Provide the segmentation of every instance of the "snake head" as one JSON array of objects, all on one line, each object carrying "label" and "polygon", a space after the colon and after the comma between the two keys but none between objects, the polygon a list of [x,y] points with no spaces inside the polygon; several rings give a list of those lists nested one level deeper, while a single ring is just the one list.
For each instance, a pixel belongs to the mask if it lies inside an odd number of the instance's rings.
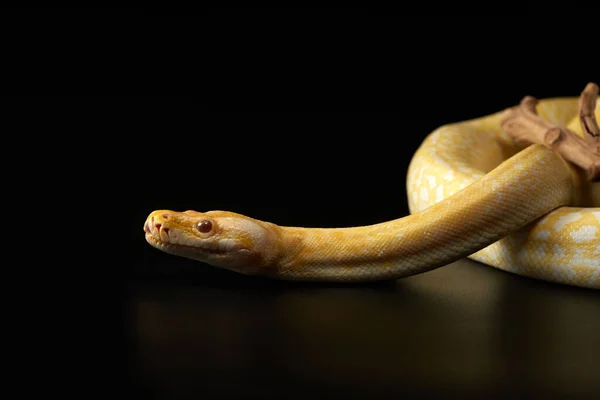
[{"label": "snake head", "polygon": [[278,243],[276,226],[265,222],[256,220],[237,213],[222,211],[210,211],[204,213],[190,210],[183,212],[167,210],[158,210],[151,213],[147,218],[144,225],[145,238],[148,243],[158,249],[167,253],[200,261],[214,266],[228,269],[249,275],[254,275],[267,273],[278,253],[277,243]]}]

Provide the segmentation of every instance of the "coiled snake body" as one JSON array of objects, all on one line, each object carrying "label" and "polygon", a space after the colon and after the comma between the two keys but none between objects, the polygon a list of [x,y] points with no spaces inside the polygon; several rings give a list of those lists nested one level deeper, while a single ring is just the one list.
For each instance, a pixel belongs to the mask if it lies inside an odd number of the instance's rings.
[{"label": "coiled snake body", "polygon": [[[600,182],[590,182],[581,170],[544,145],[518,146],[502,127],[503,111],[478,119],[442,126],[428,136],[412,158],[407,178],[410,216],[373,225],[345,228],[309,228],[280,226],[231,212],[221,211],[206,212],[158,210],[151,213],[144,224],[146,240],[153,246],[163,251],[250,275],[259,275],[288,280],[346,281],[367,281],[399,278],[422,273],[466,257],[512,273],[553,282],[596,289],[600,289]],[[537,109],[539,116],[553,124],[567,127],[580,135],[577,97],[540,100]]]}]

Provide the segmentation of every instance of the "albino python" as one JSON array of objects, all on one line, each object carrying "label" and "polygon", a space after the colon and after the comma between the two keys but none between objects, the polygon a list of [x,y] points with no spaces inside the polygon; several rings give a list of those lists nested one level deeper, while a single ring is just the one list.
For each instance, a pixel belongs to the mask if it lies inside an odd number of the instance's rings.
[{"label": "albino python", "polygon": [[[148,243],[162,251],[242,273],[288,280],[357,282],[400,278],[425,272],[466,257],[506,271],[541,280],[596,289],[600,289],[600,183],[587,180],[583,170],[543,144],[519,145],[503,128],[507,110],[480,118],[442,126],[431,133],[424,141],[411,160],[407,178],[407,188],[411,215],[390,221],[366,226],[342,228],[313,228],[281,226],[228,211],[211,211],[207,212],[158,210],[151,213],[144,224],[145,237]],[[537,115],[550,123],[567,128],[581,137],[584,133],[578,112],[578,98],[565,97],[541,100],[537,106]],[[600,119],[595,86],[591,118]]]}]

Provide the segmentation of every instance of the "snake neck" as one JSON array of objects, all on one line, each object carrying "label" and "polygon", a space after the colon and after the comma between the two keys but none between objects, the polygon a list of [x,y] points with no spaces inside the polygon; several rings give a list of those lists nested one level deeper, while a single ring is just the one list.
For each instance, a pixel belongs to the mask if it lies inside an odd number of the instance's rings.
[{"label": "snake neck", "polygon": [[[578,174],[560,156],[540,145],[533,145],[501,164],[493,171],[466,188],[443,201],[415,214],[380,224],[348,228],[313,228],[279,227],[280,249],[278,265],[273,270],[273,276],[282,279],[299,280],[357,281],[391,279],[417,274],[448,264],[484,248],[512,232],[518,230],[557,207],[579,203]],[[534,201],[527,201],[533,189],[533,193],[545,193]]]}]

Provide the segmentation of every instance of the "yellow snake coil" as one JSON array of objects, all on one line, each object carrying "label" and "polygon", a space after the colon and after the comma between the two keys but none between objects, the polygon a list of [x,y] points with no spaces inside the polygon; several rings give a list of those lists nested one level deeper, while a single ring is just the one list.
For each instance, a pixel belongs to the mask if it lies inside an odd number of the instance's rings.
[{"label": "yellow snake coil", "polygon": [[[517,145],[501,127],[503,112],[476,119],[442,126],[428,136],[412,158],[407,177],[407,190],[411,215],[379,224],[346,228],[311,228],[282,226],[226,211],[210,212],[158,210],[151,213],[144,224],[145,238],[151,245],[163,251],[242,273],[289,280],[357,282],[399,278],[422,273],[466,257],[506,271],[541,280],[596,289],[600,289],[600,183],[589,182],[582,171],[545,146],[538,143],[527,147]],[[580,135],[577,98],[555,98],[540,101],[537,108],[539,116],[556,125],[565,126]]]}]

